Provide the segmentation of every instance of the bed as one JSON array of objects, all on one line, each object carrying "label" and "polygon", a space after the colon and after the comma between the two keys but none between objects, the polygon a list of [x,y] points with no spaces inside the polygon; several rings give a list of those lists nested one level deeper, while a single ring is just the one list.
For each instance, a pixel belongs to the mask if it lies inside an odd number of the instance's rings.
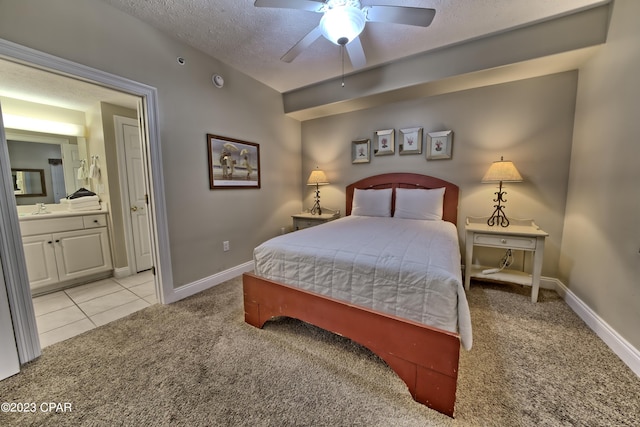
[{"label": "bed", "polygon": [[[272,239],[254,249],[255,272],[243,274],[245,322],[260,328],[272,317],[286,316],[298,319],[346,337],[367,347],[387,363],[407,385],[414,400],[452,417],[454,412],[460,346],[471,349],[471,323],[460,272],[460,254],[456,229],[458,196],[458,186],[443,180],[419,174],[395,173],[368,177],[346,187],[346,217],[328,223]],[[444,195],[439,193],[441,220],[417,221],[406,213],[408,194],[436,195],[438,189],[444,189]],[[368,216],[379,207],[370,204],[390,198],[390,206],[379,215]],[[424,258],[424,244],[431,247],[432,256]],[[433,190],[426,192],[407,192],[414,189]]]}]

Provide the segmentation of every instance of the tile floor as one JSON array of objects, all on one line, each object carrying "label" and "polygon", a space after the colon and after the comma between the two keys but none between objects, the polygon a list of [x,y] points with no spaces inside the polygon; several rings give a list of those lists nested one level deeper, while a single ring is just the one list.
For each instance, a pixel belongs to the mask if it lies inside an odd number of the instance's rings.
[{"label": "tile floor", "polygon": [[115,320],[147,307],[157,302],[153,274],[149,271],[119,279],[110,278],[67,289],[53,293],[33,298],[36,321],[42,348],[64,340]]}]

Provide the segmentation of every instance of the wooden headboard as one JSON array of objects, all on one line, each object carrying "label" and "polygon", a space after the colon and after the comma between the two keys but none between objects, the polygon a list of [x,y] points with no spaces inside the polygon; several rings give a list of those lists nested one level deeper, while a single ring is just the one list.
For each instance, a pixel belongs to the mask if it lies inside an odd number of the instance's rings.
[{"label": "wooden headboard", "polygon": [[432,189],[445,187],[443,214],[443,219],[457,225],[457,215],[459,191],[458,186],[447,181],[437,178],[429,176],[411,173],[387,173],[366,178],[351,184],[346,187],[346,215],[351,215],[351,211],[354,191],[356,188],[361,189],[376,189],[393,188],[392,201],[392,215],[395,209],[395,188],[415,188]]}]

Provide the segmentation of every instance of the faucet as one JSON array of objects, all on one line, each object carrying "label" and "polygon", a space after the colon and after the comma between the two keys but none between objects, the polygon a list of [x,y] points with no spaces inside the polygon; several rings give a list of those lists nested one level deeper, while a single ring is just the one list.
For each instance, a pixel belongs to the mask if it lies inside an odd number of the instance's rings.
[{"label": "faucet", "polygon": [[45,203],[36,203],[36,212],[35,210],[32,214],[34,215],[51,213],[49,211],[48,213]]}]

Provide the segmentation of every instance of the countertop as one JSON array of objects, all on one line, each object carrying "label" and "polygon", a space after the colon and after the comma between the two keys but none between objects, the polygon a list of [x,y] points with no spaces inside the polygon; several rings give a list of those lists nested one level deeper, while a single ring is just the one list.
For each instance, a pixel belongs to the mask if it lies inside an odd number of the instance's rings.
[{"label": "countertop", "polygon": [[65,217],[80,216],[109,213],[105,203],[101,203],[101,209],[97,210],[69,211],[67,205],[46,205],[47,209],[47,213],[40,213],[36,214],[32,213],[37,210],[35,206],[26,206],[22,205],[18,206],[18,216],[20,221],[27,221]]}]

